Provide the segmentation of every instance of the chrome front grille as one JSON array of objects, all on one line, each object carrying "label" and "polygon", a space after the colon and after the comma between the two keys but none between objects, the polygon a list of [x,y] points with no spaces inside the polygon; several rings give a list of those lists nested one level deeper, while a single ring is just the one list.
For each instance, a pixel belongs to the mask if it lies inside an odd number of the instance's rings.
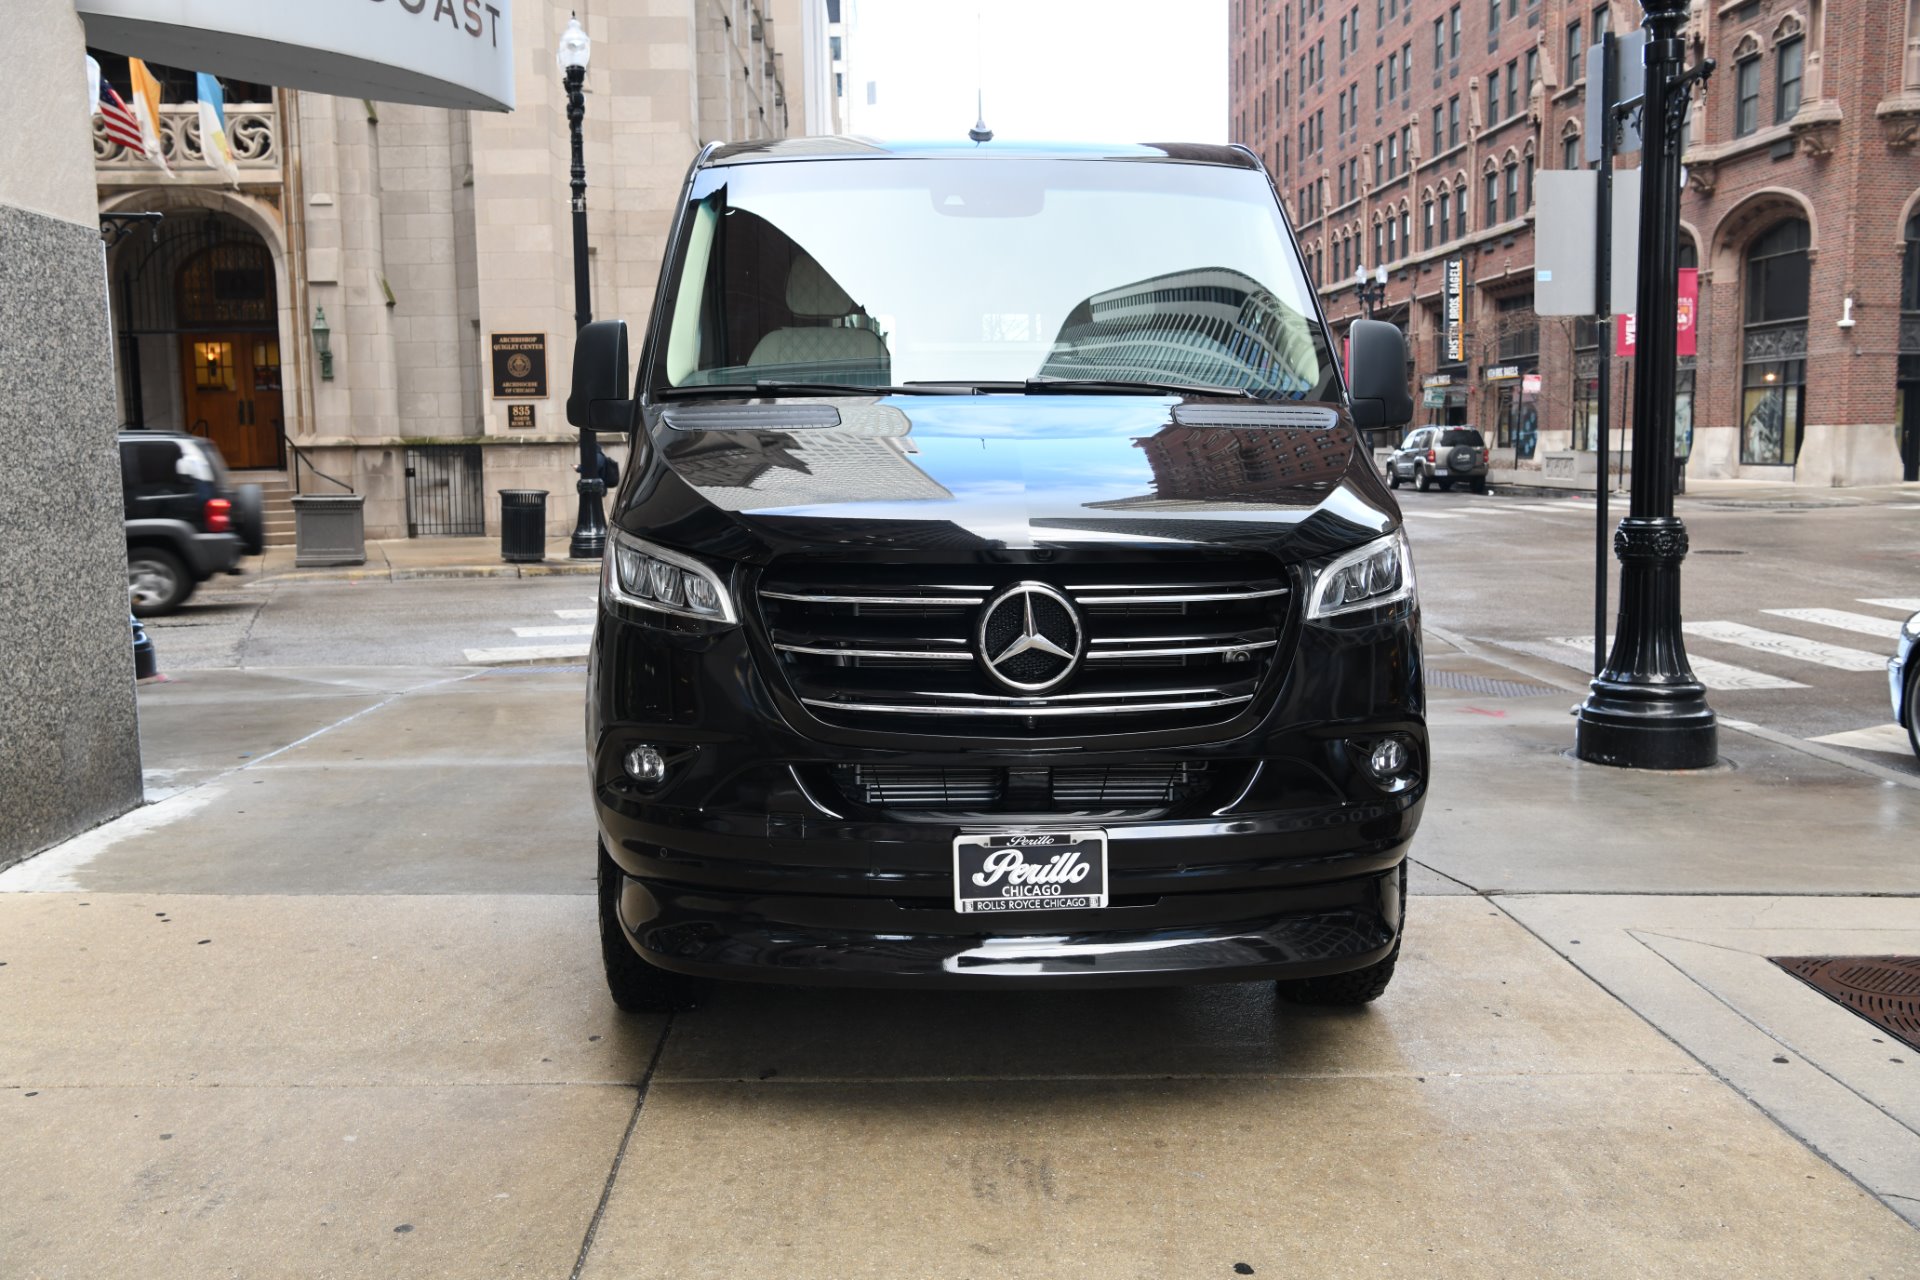
[{"label": "chrome front grille", "polygon": [[[758,593],[766,637],[793,696],[822,722],[839,726],[954,735],[1029,738],[1187,728],[1229,720],[1251,704],[1287,637],[1292,588],[1284,570],[1270,559],[1238,556],[1178,561],[941,567],[920,565],[776,565],[763,574]],[[1054,587],[1071,601],[1082,625],[1081,658],[1066,679],[1038,694],[1013,689],[991,676],[978,651],[982,612],[999,593],[1019,581]]]},{"label": "chrome front grille", "polygon": [[1001,768],[957,768],[844,764],[833,767],[834,782],[855,803],[891,810],[970,813],[1009,812],[1034,813],[1076,811],[1105,813],[1162,809],[1204,792],[1210,779],[1206,762],[1159,762],[1123,765]]}]

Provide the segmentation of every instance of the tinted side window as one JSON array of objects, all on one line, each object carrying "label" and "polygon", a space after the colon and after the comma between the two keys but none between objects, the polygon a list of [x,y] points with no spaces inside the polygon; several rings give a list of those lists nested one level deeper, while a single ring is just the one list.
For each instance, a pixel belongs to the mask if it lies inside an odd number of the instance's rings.
[{"label": "tinted side window", "polygon": [[138,495],[150,496],[191,490],[193,486],[189,478],[178,473],[179,445],[172,440],[122,442],[121,447],[123,478],[127,491]]}]

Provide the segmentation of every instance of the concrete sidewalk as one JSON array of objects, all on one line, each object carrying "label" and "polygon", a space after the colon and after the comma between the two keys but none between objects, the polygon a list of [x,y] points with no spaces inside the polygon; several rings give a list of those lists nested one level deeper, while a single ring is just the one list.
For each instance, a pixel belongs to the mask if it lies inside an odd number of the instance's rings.
[{"label": "concrete sidewalk", "polygon": [[12,1274],[702,1277],[1669,1276],[1920,1277],[1919,1057],[1767,963],[1769,954],[1920,952],[1919,788],[1730,732],[1730,767],[1690,776],[1597,770],[1570,759],[1566,690],[1430,636],[1431,716],[1438,774],[1420,839],[1403,968],[1384,1000],[1361,1013],[1292,1009],[1259,984],[1140,992],[953,994],[726,987],[705,1010],[661,1019],[618,1015],[599,977],[578,672],[338,668],[190,671],[142,691],[143,746],[167,798],[0,876],[0,1270]]},{"label": "concrete sidewalk", "polygon": [[549,538],[543,562],[532,564],[515,564],[502,561],[498,537],[438,537],[367,541],[365,565],[304,569],[294,565],[294,547],[268,547],[260,557],[243,557],[241,579],[215,578],[208,587],[245,586],[267,581],[392,581],[496,577],[523,578],[563,575],[598,575],[601,561],[568,559],[569,538]]}]

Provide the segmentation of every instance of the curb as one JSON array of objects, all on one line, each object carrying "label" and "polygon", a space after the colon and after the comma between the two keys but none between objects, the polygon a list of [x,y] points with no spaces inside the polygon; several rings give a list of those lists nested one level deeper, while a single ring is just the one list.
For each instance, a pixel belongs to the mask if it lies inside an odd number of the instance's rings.
[{"label": "curb", "polygon": [[517,565],[463,565],[411,568],[395,567],[375,569],[370,568],[289,570],[254,576],[251,580],[256,583],[289,582],[337,582],[446,580],[492,578],[537,578],[571,576],[597,576],[601,571],[600,562],[548,563]]}]

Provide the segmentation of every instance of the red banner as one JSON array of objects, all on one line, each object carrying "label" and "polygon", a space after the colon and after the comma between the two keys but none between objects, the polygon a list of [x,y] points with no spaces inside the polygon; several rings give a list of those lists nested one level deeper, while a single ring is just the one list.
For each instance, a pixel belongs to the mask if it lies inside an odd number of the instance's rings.
[{"label": "red banner", "polygon": [[[1677,354],[1681,356],[1697,355],[1698,270],[1694,268],[1683,268],[1678,271],[1676,332]],[[1616,355],[1633,356],[1636,346],[1636,332],[1635,317],[1630,313],[1615,316]]]}]

